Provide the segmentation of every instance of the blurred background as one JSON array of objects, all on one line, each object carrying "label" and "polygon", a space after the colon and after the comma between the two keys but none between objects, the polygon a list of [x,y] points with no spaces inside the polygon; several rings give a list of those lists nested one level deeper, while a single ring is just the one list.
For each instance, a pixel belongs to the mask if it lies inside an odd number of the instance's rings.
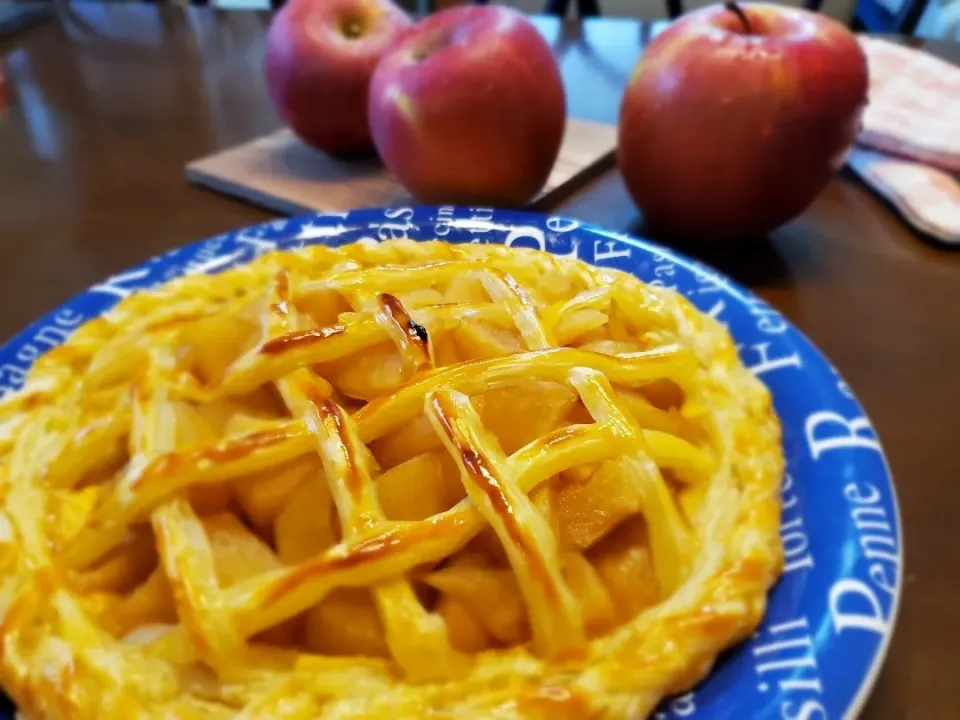
[{"label": "blurred background", "polygon": [[[875,33],[906,33],[929,39],[960,39],[960,0],[784,0],[781,4],[801,6],[816,9],[857,29]],[[500,4],[511,5],[527,13],[572,17],[600,16],[652,20],[671,18],[684,12],[710,4],[712,0],[506,0]],[[69,3],[30,2],[0,3],[0,32],[17,29],[52,11],[52,5],[64,5]],[[168,0],[173,4],[211,5],[223,9],[269,10],[282,4],[283,0]],[[455,5],[464,4],[466,0],[399,0],[399,4],[410,12],[424,14]],[[96,16],[99,12],[108,13],[111,5],[138,3],[145,0],[88,0],[68,4],[86,16]]]},{"label": "blurred background", "polygon": [[[960,39],[960,0],[826,0],[811,3],[798,0],[786,0],[780,4],[815,6],[822,12],[856,28],[874,32],[914,33],[920,37],[935,39]],[[527,13],[544,13],[570,17],[580,15],[597,15],[652,20],[671,16],[710,4],[713,0],[506,0],[503,4],[511,5]],[[463,4],[465,0],[403,0],[399,3],[411,12],[426,13],[458,4]],[[213,0],[212,4],[226,8],[265,9],[271,7],[271,0]]]}]

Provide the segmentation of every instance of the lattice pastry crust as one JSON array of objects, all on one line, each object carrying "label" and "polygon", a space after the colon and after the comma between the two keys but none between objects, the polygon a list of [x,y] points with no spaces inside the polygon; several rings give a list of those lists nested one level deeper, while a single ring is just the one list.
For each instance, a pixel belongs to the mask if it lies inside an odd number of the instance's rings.
[{"label": "lattice pastry crust", "polygon": [[641,717],[667,694],[689,687],[707,672],[717,653],[751,633],[761,619],[768,590],[782,567],[779,534],[780,431],[766,388],[745,370],[725,329],[681,298],[622,273],[533,251],[405,240],[271,254],[217,276],[191,276],[131,297],[37,361],[23,390],[0,406],[0,683],[30,718],[296,718]]}]

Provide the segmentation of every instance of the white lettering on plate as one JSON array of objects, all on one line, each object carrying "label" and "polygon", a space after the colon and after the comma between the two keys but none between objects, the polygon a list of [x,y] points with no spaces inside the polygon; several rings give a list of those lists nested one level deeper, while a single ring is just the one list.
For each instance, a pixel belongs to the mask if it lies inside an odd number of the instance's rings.
[{"label": "white lettering on plate", "polygon": [[416,229],[417,226],[411,222],[414,214],[413,208],[405,207],[400,208],[390,208],[384,211],[384,216],[389,219],[402,221],[391,223],[381,223],[377,225],[377,235],[380,240],[399,239],[406,238],[411,230]]},{"label": "white lettering on plate", "polygon": [[803,718],[797,712],[799,707],[820,705],[819,699],[823,692],[814,645],[807,618],[801,617],[796,619],[774,624],[762,630],[756,637],[756,642],[751,651],[755,661],[755,669],[758,679],[757,688],[760,693],[768,693],[775,686],[778,699],[781,718]]},{"label": "white lettering on plate", "polygon": [[809,415],[805,423],[805,435],[811,455],[815,461],[824,453],[832,450],[848,448],[862,448],[881,453],[881,447],[872,426],[866,417],[860,416],[849,419],[834,411],[828,410],[820,410]]},{"label": "white lettering on plate", "polygon": [[[598,240],[594,242],[594,262],[597,263],[607,260],[620,257],[631,257],[631,247],[623,247],[618,250],[616,241],[602,241]],[[603,245],[605,249],[600,248]]]},{"label": "white lettering on plate", "polygon": [[232,264],[244,254],[245,250],[239,249],[231,253],[207,259],[200,258],[199,253],[196,259],[189,261],[184,270],[184,275],[207,274],[224,268]]},{"label": "white lettering on plate", "polygon": [[148,276],[151,271],[147,268],[140,268],[113,275],[102,283],[95,285],[90,288],[90,292],[106,294],[122,299],[126,298],[136,290],[142,288],[142,280]]},{"label": "white lettering on plate", "polygon": [[781,720],[827,720],[828,716],[826,709],[820,701],[816,700],[808,700],[797,704],[790,702],[781,703]]},{"label": "white lettering on plate", "polygon": [[895,595],[901,563],[900,550],[893,523],[886,510],[883,493],[877,486],[867,481],[848,482],[843,489],[844,497],[850,505],[850,517],[857,534],[859,545],[868,564],[866,578],[848,577],[835,582],[829,591],[828,604],[835,631],[839,633],[851,629],[862,630],[884,636],[891,630],[880,600],[881,594],[891,598]]},{"label": "white lettering on plate", "polygon": [[697,294],[707,294],[721,292],[727,290],[726,283],[717,273],[703,269],[696,269],[694,276],[698,283]]},{"label": "white lettering on plate", "polygon": [[541,251],[546,251],[546,238],[544,232],[539,228],[532,226],[518,226],[511,230],[503,242],[506,247],[512,247],[517,241],[524,240],[533,240]]},{"label": "white lettering on plate", "polygon": [[454,206],[443,206],[438,208],[436,221],[434,225],[434,234],[439,237],[443,237],[449,234],[454,211]]},{"label": "white lettering on plate", "polygon": [[564,233],[572,231],[579,228],[582,224],[578,221],[573,219],[560,217],[549,217],[546,222],[547,229],[556,233]]},{"label": "white lettering on plate", "polygon": [[751,314],[757,318],[757,329],[768,334],[782,334],[788,329],[788,325],[785,319],[775,310],[758,298],[752,298],[747,301],[747,306]]},{"label": "white lettering on plate", "polygon": [[868,584],[858,578],[846,578],[834,583],[829,592],[829,608],[835,631],[839,634],[848,629],[865,630],[882,636],[887,634],[889,627],[878,598],[876,594]]},{"label": "white lettering on plate", "polygon": [[466,230],[471,233],[485,233],[492,229],[493,225],[494,210],[491,208],[469,208],[471,213]]},{"label": "white lettering on plate", "polygon": [[757,356],[757,362],[750,362],[744,359],[744,363],[748,369],[758,376],[770,371],[788,367],[802,368],[801,358],[797,352],[771,357],[769,350],[772,342],[763,342],[745,346],[749,351]]},{"label": "white lettering on plate", "polygon": [[705,313],[715,320],[720,318],[720,316],[725,308],[725,302],[724,298],[719,298],[710,309],[706,310]]},{"label": "white lettering on plate", "polygon": [[673,277],[676,271],[676,267],[674,263],[665,263],[655,267],[654,273],[656,277],[660,278],[667,277]]},{"label": "white lettering on plate", "polygon": [[391,219],[400,219],[407,223],[413,218],[414,212],[413,208],[407,207],[400,207],[398,208],[389,208],[384,211],[384,217]]},{"label": "white lettering on plate", "polygon": [[277,249],[277,242],[269,240],[249,234],[241,234],[236,237],[236,242],[251,247],[256,255],[259,256]]},{"label": "white lettering on plate", "polygon": [[688,718],[693,716],[697,709],[694,693],[688,692],[686,694],[674,697],[667,701],[663,709],[654,714],[654,720],[671,720],[675,718]]},{"label": "white lettering on plate", "polygon": [[[882,495],[879,489],[870,482],[850,482],[844,486],[844,496],[852,506],[851,518],[859,536],[860,545],[867,559],[887,563],[895,569],[900,565],[900,554],[893,526],[882,503]],[[895,584],[885,582],[877,584],[888,594],[892,594]]]},{"label": "white lettering on plate", "polygon": [[31,337],[13,350],[16,363],[6,363],[0,366],[0,398],[19,389],[23,384],[28,369],[39,356],[51,348],[63,343],[77,326],[81,324],[85,318],[69,308],[64,308],[55,312],[48,322],[36,329]]},{"label": "white lettering on plate", "polygon": [[347,229],[345,225],[341,224],[333,225],[315,225],[311,222],[303,224],[295,239],[304,240],[339,236]]},{"label": "white lettering on plate", "polygon": [[794,481],[791,473],[785,473],[782,491],[782,503],[781,538],[784,550],[784,564],[783,573],[787,574],[806,569],[812,569],[815,565],[804,523],[803,515],[798,495],[794,488]]}]

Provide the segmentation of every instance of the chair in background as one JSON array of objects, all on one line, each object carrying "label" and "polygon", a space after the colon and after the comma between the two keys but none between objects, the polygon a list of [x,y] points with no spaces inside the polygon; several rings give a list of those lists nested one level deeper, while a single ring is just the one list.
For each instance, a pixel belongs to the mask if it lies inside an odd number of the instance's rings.
[{"label": "chair in background", "polygon": [[[592,17],[602,15],[606,17],[624,17],[648,20],[664,18],[675,19],[684,13],[709,4],[713,4],[718,0],[495,0],[518,8],[527,13],[544,13],[564,17],[572,14],[578,17]],[[850,23],[854,16],[854,7],[857,0],[788,0],[784,4],[793,5],[824,13],[846,24]],[[483,2],[488,0],[473,0]]]},{"label": "chair in background", "polygon": [[917,13],[916,34],[921,37],[960,41],[960,0],[932,0],[926,3],[921,13]]},{"label": "chair in background", "polygon": [[[795,5],[826,14],[858,30],[912,34],[932,0],[786,0],[785,4]],[[494,0],[500,3],[511,5],[527,13],[539,13],[562,17],[572,16],[586,18],[604,15],[611,17],[630,17],[649,20],[661,18],[675,19],[685,12],[716,2],[716,0]],[[211,4],[223,8],[278,9],[287,0],[178,0],[186,4],[203,5]],[[394,0],[410,12],[425,14],[470,0]],[[935,2],[960,4],[960,0],[933,0]],[[471,0],[475,4],[488,4],[491,0]]]},{"label": "chair in background", "polygon": [[183,4],[198,5],[212,5],[220,9],[225,9],[276,10],[280,8],[286,0],[177,0]]},{"label": "chair in background", "polygon": [[913,34],[925,12],[931,4],[929,0],[860,0],[853,25],[855,29],[875,33],[890,33]]}]

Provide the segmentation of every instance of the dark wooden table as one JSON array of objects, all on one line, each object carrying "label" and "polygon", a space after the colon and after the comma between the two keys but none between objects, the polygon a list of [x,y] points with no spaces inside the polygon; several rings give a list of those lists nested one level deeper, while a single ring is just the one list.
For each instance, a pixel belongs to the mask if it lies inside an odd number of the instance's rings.
[{"label": "dark wooden table", "polygon": [[[0,42],[12,103],[0,123],[0,284],[0,340],[91,284],[168,248],[270,217],[266,212],[188,185],[182,173],[185,161],[274,129],[279,122],[268,104],[260,66],[267,16],[255,13],[219,13],[206,9],[89,3],[60,8],[59,18]],[[743,282],[786,314],[833,359],[861,397],[882,438],[897,480],[906,538],[905,592],[898,630],[864,718],[942,720],[960,717],[960,685],[956,660],[960,637],[960,443],[957,438],[960,386],[955,380],[960,348],[960,255],[926,244],[853,178],[843,175],[830,184],[807,212],[748,253],[711,253],[704,258]],[[630,21],[592,20],[580,25],[544,19],[538,21],[559,55],[573,115],[612,122],[627,78],[651,33],[649,26]],[[558,211],[620,230],[636,230],[639,216],[613,170],[565,202]],[[930,50],[960,63],[960,45],[936,44]]]}]

